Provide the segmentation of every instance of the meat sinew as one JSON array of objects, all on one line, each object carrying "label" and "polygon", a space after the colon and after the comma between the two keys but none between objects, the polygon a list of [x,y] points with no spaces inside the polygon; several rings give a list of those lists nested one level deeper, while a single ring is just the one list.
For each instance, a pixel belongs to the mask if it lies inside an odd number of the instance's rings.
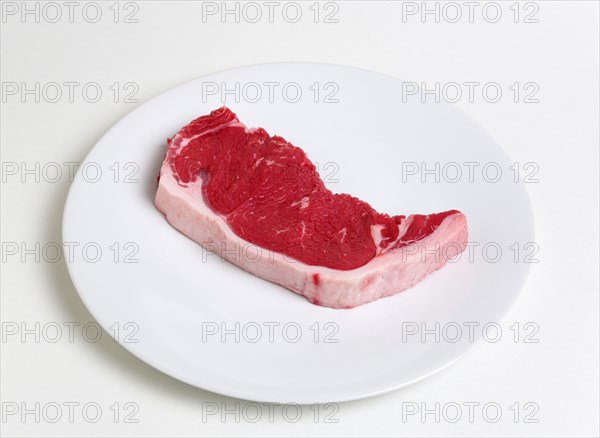
[{"label": "meat sinew", "polygon": [[277,135],[272,137],[262,128],[249,129],[225,106],[187,124],[168,143],[168,149],[160,172],[155,204],[173,226],[204,247],[256,276],[281,285],[308,298],[312,303],[333,308],[351,308],[407,289],[444,265],[448,260],[465,249],[467,238],[467,220],[461,212],[454,210],[429,215],[391,216],[375,211],[369,204],[347,194],[335,194],[326,188],[314,166],[303,151]]}]

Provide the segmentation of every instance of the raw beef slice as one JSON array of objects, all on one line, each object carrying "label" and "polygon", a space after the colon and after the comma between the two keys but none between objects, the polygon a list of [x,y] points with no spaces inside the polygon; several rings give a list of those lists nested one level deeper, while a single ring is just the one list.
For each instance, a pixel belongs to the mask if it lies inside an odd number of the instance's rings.
[{"label": "raw beef slice", "polygon": [[467,236],[466,216],[455,210],[429,215],[391,216],[375,211],[369,204],[347,194],[335,194],[326,188],[314,166],[303,151],[277,135],[272,137],[262,128],[247,129],[228,108],[224,107],[192,121],[168,141],[168,149],[160,172],[155,204],[174,227],[207,249],[259,277],[281,285],[308,298],[312,303],[333,308],[351,308],[407,289],[444,265],[448,260],[465,249]]}]

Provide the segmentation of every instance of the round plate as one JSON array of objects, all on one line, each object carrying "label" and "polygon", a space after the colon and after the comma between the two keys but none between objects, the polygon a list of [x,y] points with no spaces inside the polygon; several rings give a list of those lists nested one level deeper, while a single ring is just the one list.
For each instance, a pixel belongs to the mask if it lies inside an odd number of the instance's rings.
[{"label": "round plate", "polygon": [[[503,150],[477,123],[449,104],[435,104],[431,95],[424,104],[419,93],[396,78],[344,66],[304,63],[254,65],[213,74],[171,89],[132,111],[105,134],[80,166],[66,203],[63,224],[63,242],[71,249],[67,264],[74,285],[93,316],[119,343],[148,364],[184,382],[226,395],[263,402],[296,403],[332,402],[363,398],[408,385],[445,367],[469,350],[483,336],[495,336],[492,329],[516,299],[529,271],[526,256],[532,257],[533,223],[529,198]],[[265,281],[219,259],[171,227],[153,205],[157,183],[156,179],[166,148],[166,140],[193,119],[225,104],[248,126],[260,126],[304,149],[332,191],[350,193],[388,214],[430,213],[459,208],[468,217],[470,249],[416,286],[400,294],[349,310],[334,310],[313,305],[299,295]]]}]

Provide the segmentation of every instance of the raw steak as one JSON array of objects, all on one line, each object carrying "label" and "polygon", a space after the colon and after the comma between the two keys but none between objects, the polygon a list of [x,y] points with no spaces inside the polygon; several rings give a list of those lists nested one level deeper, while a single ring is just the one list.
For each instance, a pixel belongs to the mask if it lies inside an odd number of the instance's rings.
[{"label": "raw steak", "polygon": [[303,151],[278,136],[271,137],[263,128],[247,129],[228,108],[223,107],[186,125],[168,143],[168,149],[160,172],[155,204],[174,227],[207,249],[259,277],[281,285],[308,298],[312,303],[333,308],[351,308],[407,289],[441,267],[451,258],[464,250],[467,238],[466,216],[455,210],[429,215],[391,216],[375,211],[369,204],[347,194],[335,194],[326,188],[314,166]]}]

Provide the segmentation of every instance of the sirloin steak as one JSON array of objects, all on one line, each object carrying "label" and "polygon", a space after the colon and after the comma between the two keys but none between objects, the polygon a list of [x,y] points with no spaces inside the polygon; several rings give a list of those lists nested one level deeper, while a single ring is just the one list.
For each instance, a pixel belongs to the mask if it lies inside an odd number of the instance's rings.
[{"label": "sirloin steak", "polygon": [[278,136],[271,137],[262,127],[249,129],[225,106],[189,123],[168,141],[168,148],[160,173],[155,203],[171,225],[207,249],[253,274],[303,295],[314,304],[335,308],[351,308],[407,289],[444,265],[448,260],[465,249],[467,238],[467,220],[461,212],[454,210],[429,215],[391,216],[375,211],[369,204],[347,194],[335,194],[326,188],[315,167],[302,150]]}]

